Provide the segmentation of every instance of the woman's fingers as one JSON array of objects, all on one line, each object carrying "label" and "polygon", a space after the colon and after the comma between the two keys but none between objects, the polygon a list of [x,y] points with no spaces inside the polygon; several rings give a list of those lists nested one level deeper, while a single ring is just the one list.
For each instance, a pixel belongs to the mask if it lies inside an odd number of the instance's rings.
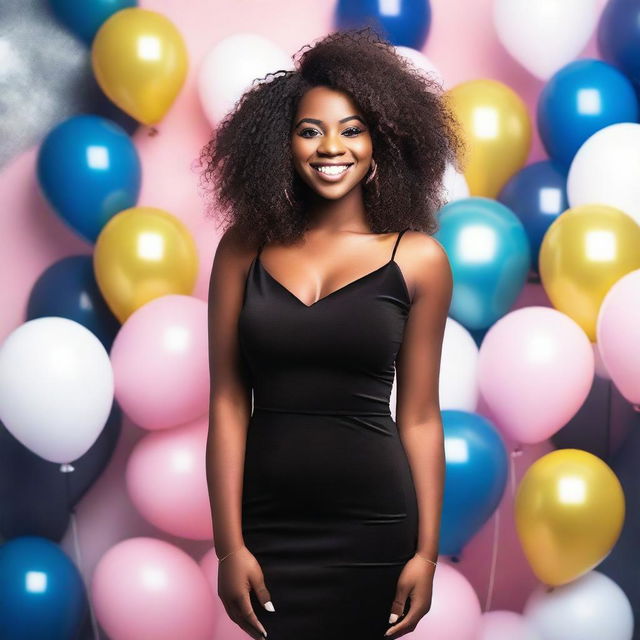
[{"label": "woman's fingers", "polygon": [[[421,618],[426,614],[429,609],[426,604],[426,600],[423,601],[415,596],[410,597],[410,607],[405,617],[396,624],[392,626],[385,632],[385,636],[394,639],[411,632],[414,631]],[[392,608],[396,607],[395,611],[398,611],[396,600]],[[404,609],[400,609],[399,617]]]},{"label": "woman's fingers", "polygon": [[249,593],[247,592],[232,603],[229,607],[228,612],[232,620],[252,637],[259,640],[265,638],[267,634],[266,630],[256,616],[250,601]]}]

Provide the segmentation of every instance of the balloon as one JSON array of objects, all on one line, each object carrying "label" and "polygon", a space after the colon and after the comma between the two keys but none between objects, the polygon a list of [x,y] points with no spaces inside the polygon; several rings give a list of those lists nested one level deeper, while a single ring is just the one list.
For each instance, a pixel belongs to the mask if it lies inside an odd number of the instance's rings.
[{"label": "balloon", "polygon": [[167,542],[149,537],[137,537],[122,541],[110,548],[100,559],[93,574],[91,585],[91,594],[97,619],[109,637],[115,640],[140,640],[147,637],[156,640],[174,640],[181,638],[192,640],[211,640],[214,622],[214,601],[208,582],[197,563],[181,549]]},{"label": "balloon", "polygon": [[68,530],[70,512],[100,476],[111,459],[121,432],[121,412],[115,402],[109,419],[96,441],[74,464],[74,473],[61,474],[59,466],[41,458],[21,444],[4,426],[0,424],[0,536],[6,540],[27,534],[41,536],[50,540],[60,541]]},{"label": "balloon", "polygon": [[455,410],[443,410],[442,414],[445,440],[446,473],[442,515],[439,553],[446,555],[458,555],[469,540],[491,516],[502,498],[508,474],[507,467],[508,460],[505,446],[498,432],[486,418],[476,414]]},{"label": "balloon", "polygon": [[500,192],[498,200],[514,212],[523,224],[531,249],[532,267],[536,273],[539,269],[538,256],[543,237],[551,223],[568,207],[566,192],[566,173],[552,161],[542,161],[526,166],[512,177]]},{"label": "balloon", "polygon": [[554,307],[566,314],[579,324],[592,342],[596,340],[596,324],[599,310],[604,297],[613,284],[624,275],[640,267],[640,227],[630,216],[609,206],[596,204],[573,207],[566,211],[553,222],[544,236],[539,255],[541,281],[545,291]]},{"label": "balloon", "polygon": [[141,164],[134,145],[124,129],[110,120],[92,115],[77,115],[59,124],[50,131],[39,148],[37,160],[37,175],[40,189],[57,215],[72,229],[93,244],[105,224],[121,210],[135,205],[139,194],[141,179]]},{"label": "balloon", "polygon": [[590,204],[607,205],[618,209],[631,216],[640,224],[640,182],[637,168],[640,164],[640,124],[627,122],[610,125],[596,132],[581,146],[574,158],[568,173],[567,190],[570,206],[575,207],[582,204]]},{"label": "balloon", "polygon": [[578,449],[560,449],[542,456],[528,468],[517,489],[515,499],[515,518],[517,531],[525,554],[536,576],[547,585],[558,586],[572,581],[594,568],[609,554],[621,531],[625,513],[625,502],[623,490],[614,472],[599,457]]},{"label": "balloon", "polygon": [[50,5],[57,18],[72,31],[90,45],[98,29],[107,18],[124,8],[137,6],[136,0],[49,0]]},{"label": "balloon", "polygon": [[116,337],[111,352],[111,358],[115,379],[115,395],[125,414],[137,425],[150,430],[164,429],[187,423],[208,413],[210,388],[209,383],[207,317],[207,303],[191,296],[172,295],[158,298],[146,304],[131,315]]},{"label": "balloon", "polygon": [[123,110],[141,122],[148,125],[159,122],[171,106],[181,89],[186,77],[188,66],[187,48],[180,33],[172,22],[164,15],[151,10],[134,7],[120,10],[105,21],[98,31],[93,41],[91,56],[93,70],[97,81],[104,93]]},{"label": "balloon", "polygon": [[211,540],[213,534],[206,475],[204,452],[206,448],[208,431],[208,415],[192,424],[146,435],[137,442],[128,460],[126,474],[127,491],[138,512],[153,525],[170,534],[194,540]]},{"label": "balloon", "polygon": [[558,71],[545,86],[540,95],[537,110],[537,123],[541,139],[549,156],[568,169],[578,149],[592,134],[609,125],[622,122],[638,121],[638,101],[632,84],[618,69],[600,60],[582,59],[572,62]]},{"label": "balloon", "polygon": [[396,53],[407,59],[411,64],[421,71],[431,80],[442,86],[444,84],[444,80],[440,71],[425,54],[411,47],[399,45],[395,47]]},{"label": "balloon", "polygon": [[431,20],[431,9],[429,0],[421,0],[417,2],[399,2],[393,5],[386,6],[376,0],[339,0],[335,10],[334,23],[337,29],[344,29],[361,28],[366,25],[370,25],[394,45],[411,47],[419,51],[424,47],[429,33]]},{"label": "balloon", "polygon": [[480,603],[472,586],[462,574],[447,563],[440,562],[434,574],[432,600],[431,608],[427,614],[421,618],[414,632],[410,634],[413,640],[475,640],[477,628],[481,615]]},{"label": "balloon", "polygon": [[88,330],[74,321],[57,317],[46,317],[29,321],[21,325],[8,336],[0,347],[0,418],[6,427],[24,446],[48,461],[67,464],[81,456],[93,445],[106,423],[112,406],[114,390],[113,373],[107,352],[97,338]]},{"label": "balloon", "polygon": [[444,206],[438,214],[439,228],[434,237],[440,242],[446,251],[451,264],[454,281],[450,315],[469,329],[485,328],[490,326],[511,307],[524,286],[530,266],[530,249],[523,226],[514,214],[505,206],[488,198],[474,197],[455,201]]},{"label": "balloon", "polygon": [[28,320],[46,316],[55,316],[64,317],[77,322],[93,332],[108,352],[121,325],[106,304],[97,286],[93,268],[93,259],[91,255],[77,255],[66,257],[50,265],[39,277],[33,286],[28,300],[26,316]]},{"label": "balloon", "polygon": [[468,147],[465,174],[472,195],[494,198],[510,177],[524,165],[529,152],[531,139],[531,124],[526,105],[513,90],[501,82],[491,79],[475,79],[455,86],[444,94],[448,100],[463,129]]},{"label": "balloon", "polygon": [[269,73],[274,73],[278,70],[292,70],[293,63],[285,51],[263,36],[251,33],[236,33],[223,39],[210,48],[200,64],[197,81],[200,101],[202,108],[211,125],[215,127],[234,106],[244,92],[248,90],[256,78],[264,78]]},{"label": "balloon", "polygon": [[439,403],[441,409],[457,409],[472,412],[476,410],[478,399],[478,383],[477,379],[478,347],[466,329],[452,318],[447,317],[443,341],[441,362],[439,378]]},{"label": "balloon", "polygon": [[524,616],[545,640],[632,640],[634,624],[632,610],[628,599],[620,587],[613,581],[598,571],[592,571],[570,583],[550,590],[540,586],[532,593],[525,605]]},{"label": "balloon", "polygon": [[493,20],[498,38],[514,59],[540,80],[548,79],[561,66],[575,59],[589,41],[597,22],[600,4],[595,0],[549,0],[534,2],[527,0],[495,0],[493,7]]},{"label": "balloon", "polygon": [[640,269],[626,274],[613,285],[606,295],[600,308],[597,321],[597,340],[604,363],[616,386],[625,398],[640,410]]},{"label": "balloon", "polygon": [[475,640],[543,640],[524,617],[516,612],[504,610],[487,611],[482,615],[478,629],[478,634]]},{"label": "balloon", "polygon": [[192,294],[198,270],[197,248],[189,230],[179,219],[160,209],[149,207],[135,207],[121,212],[107,224],[97,240],[94,253],[94,272],[101,292],[112,311],[122,323],[137,309],[153,299],[170,294]]},{"label": "balloon", "polygon": [[66,640],[77,637],[88,611],[88,604],[83,580],[77,568],[67,555],[54,542],[35,536],[24,536],[4,543],[0,548],[0,623],[3,640],[25,640],[29,639]]},{"label": "balloon", "polygon": [[598,48],[602,58],[612,63],[635,83],[640,83],[640,6],[632,0],[613,0],[605,4],[599,21],[597,35]]},{"label": "balloon", "polygon": [[590,390],[594,373],[594,355],[587,337],[577,324],[567,316],[553,309],[539,306],[532,306],[518,309],[506,315],[489,329],[480,348],[478,366],[478,375],[480,390],[502,431],[519,443],[537,443],[551,436],[568,422],[583,404]]}]

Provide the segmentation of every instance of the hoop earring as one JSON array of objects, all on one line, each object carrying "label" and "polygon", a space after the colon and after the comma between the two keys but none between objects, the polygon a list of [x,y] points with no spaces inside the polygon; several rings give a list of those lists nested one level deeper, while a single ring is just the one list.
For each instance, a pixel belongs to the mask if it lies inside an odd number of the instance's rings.
[{"label": "hoop earring", "polygon": [[284,191],[284,193],[287,200],[292,208],[294,207],[288,192],[288,190],[285,186]]},{"label": "hoop earring", "polygon": [[373,158],[372,159],[372,168],[371,172],[368,176],[365,181],[365,184],[367,184],[375,177],[377,170],[377,164]]}]

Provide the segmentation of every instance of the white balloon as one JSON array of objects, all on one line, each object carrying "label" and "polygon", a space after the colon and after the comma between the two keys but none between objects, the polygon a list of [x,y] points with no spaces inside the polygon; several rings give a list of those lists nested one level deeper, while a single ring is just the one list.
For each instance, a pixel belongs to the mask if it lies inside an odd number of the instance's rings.
[{"label": "white balloon", "polygon": [[614,124],[603,128],[592,135],[583,143],[574,157],[569,170],[567,181],[567,195],[571,207],[583,204],[602,204],[614,207],[631,216],[640,224],[640,124],[626,122]]},{"label": "white balloon", "polygon": [[[446,321],[441,357],[439,376],[439,402],[441,410],[448,409],[456,409],[472,412],[476,411],[479,396],[477,366],[479,350],[470,333],[462,325],[452,318],[448,317]],[[397,393],[397,377],[394,378],[390,400],[391,414],[395,417]]]},{"label": "white balloon", "polygon": [[395,46],[395,52],[409,60],[415,66],[440,85],[444,84],[443,78],[439,70],[430,60],[427,56],[414,48],[401,45]]},{"label": "white balloon", "polygon": [[114,376],[107,351],[95,335],[79,323],[62,317],[41,317],[22,324],[9,335],[0,347],[0,418],[8,430],[25,446],[38,455],[52,462],[67,464],[83,455],[94,443],[107,422],[112,406],[114,394]]},{"label": "white balloon", "polygon": [[255,79],[261,78],[280,69],[293,70],[293,61],[285,52],[263,36],[251,33],[238,33],[221,40],[208,51],[201,62],[198,73],[198,89],[202,107],[211,125],[215,127],[232,108],[244,92],[249,89]]},{"label": "white balloon", "polygon": [[473,640],[544,640],[537,632],[533,630],[529,622],[520,614],[512,611],[504,610],[493,610],[484,612],[481,616],[477,631],[477,636]]},{"label": "white balloon", "polygon": [[547,79],[563,66],[575,59],[587,44],[596,27],[599,13],[597,0],[495,0],[493,7],[493,19],[498,38],[511,56],[536,77],[543,80]]},{"label": "white balloon", "polygon": [[591,571],[576,580],[548,591],[546,585],[539,585],[528,598],[524,608],[523,614],[533,628],[537,630],[545,640],[631,640],[634,626],[633,613],[630,603],[625,593],[615,582],[605,575],[596,571]]},{"label": "white balloon", "polygon": [[451,202],[460,199],[466,198],[470,196],[469,186],[463,174],[456,170],[456,168],[450,163],[447,164],[443,177],[442,190],[445,203]]}]

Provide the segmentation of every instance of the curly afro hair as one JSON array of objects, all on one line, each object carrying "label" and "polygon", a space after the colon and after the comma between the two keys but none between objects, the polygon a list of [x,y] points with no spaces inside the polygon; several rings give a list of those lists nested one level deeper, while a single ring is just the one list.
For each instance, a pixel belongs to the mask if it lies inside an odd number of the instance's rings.
[{"label": "curly afro hair", "polygon": [[[459,125],[443,94],[442,86],[395,51],[395,47],[368,27],[333,32],[315,44],[302,46],[293,56],[295,70],[277,70],[254,82],[220,123],[200,153],[201,184],[212,197],[209,207],[218,219],[239,230],[240,235],[256,243],[274,241],[289,243],[299,238],[307,227],[306,207],[311,190],[296,173],[291,152],[291,132],[299,101],[306,91],[316,86],[325,86],[348,94],[360,108],[369,125],[377,168],[377,179],[362,185],[365,210],[372,233],[382,233],[399,230],[406,227],[432,234],[438,229],[436,213],[443,204],[442,177],[448,162],[459,170],[464,144]],[[285,187],[291,197],[289,202],[285,194]]]}]

